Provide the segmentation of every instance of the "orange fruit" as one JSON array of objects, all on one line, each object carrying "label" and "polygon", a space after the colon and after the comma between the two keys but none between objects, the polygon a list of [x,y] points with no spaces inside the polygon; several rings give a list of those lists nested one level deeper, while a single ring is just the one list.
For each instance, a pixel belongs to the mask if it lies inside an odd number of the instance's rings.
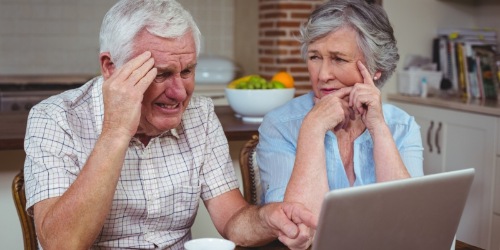
[{"label": "orange fruit", "polygon": [[283,83],[283,85],[287,88],[293,88],[294,86],[294,80],[292,76],[292,75],[287,72],[283,71],[276,73],[271,80],[272,81],[277,81]]}]

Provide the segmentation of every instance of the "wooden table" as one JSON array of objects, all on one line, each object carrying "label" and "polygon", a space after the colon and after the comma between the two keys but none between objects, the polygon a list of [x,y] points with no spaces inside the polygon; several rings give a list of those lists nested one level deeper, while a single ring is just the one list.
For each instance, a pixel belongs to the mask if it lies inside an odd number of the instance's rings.
[{"label": "wooden table", "polygon": [[[236,250],[287,250],[289,249],[280,242],[279,241],[275,241],[265,246],[259,247],[244,247],[238,246],[234,249]],[[456,242],[455,249],[458,250],[483,250],[483,249],[473,246],[467,244],[457,240]]]},{"label": "wooden table", "polygon": [[0,112],[0,150],[16,150],[23,149],[23,142],[25,134],[28,112]]},{"label": "wooden table", "polygon": [[216,106],[215,111],[221,123],[226,136],[228,140],[247,140],[251,139],[253,134],[258,134],[258,129],[261,123],[250,123],[242,121],[242,119],[236,117],[234,111],[228,106]]},{"label": "wooden table", "polygon": [[[23,141],[25,133],[28,114],[27,112],[2,112],[0,115],[0,150],[16,150],[23,149]],[[259,123],[247,123],[242,121],[241,119],[234,116],[234,111],[228,106],[216,106],[215,111],[220,120],[227,138],[230,140],[247,140],[251,139],[252,135],[257,134],[258,132]]]}]

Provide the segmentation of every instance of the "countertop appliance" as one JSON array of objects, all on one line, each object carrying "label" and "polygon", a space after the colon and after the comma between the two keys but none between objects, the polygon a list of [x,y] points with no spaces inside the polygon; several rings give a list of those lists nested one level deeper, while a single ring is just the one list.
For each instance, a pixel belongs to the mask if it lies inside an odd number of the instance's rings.
[{"label": "countertop appliance", "polygon": [[32,106],[45,99],[51,96],[62,92],[66,90],[76,88],[82,85],[95,76],[91,75],[13,75],[4,75],[0,77],[0,112],[25,112],[30,110]]},{"label": "countertop appliance", "polygon": [[226,58],[218,56],[203,54],[199,56],[195,74],[195,94],[211,97],[216,106],[224,105],[228,105],[227,99],[225,95],[225,89],[228,83],[238,77],[241,73],[241,68],[232,61]]}]

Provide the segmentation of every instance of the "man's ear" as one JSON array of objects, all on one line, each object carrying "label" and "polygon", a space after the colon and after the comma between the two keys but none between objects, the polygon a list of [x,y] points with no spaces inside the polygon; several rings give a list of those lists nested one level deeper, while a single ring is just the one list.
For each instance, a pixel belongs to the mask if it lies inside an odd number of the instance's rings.
[{"label": "man's ear", "polygon": [[109,52],[102,52],[99,57],[100,61],[100,65],[101,73],[105,80],[109,78],[113,73],[115,69],[115,65],[111,59],[111,56]]}]

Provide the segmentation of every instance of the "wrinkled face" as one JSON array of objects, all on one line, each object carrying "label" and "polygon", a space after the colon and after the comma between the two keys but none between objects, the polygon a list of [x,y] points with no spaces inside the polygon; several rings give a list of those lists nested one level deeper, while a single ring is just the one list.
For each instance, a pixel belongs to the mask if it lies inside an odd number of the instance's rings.
[{"label": "wrinkled face", "polygon": [[342,28],[314,42],[309,45],[307,55],[307,65],[313,90],[316,97],[320,98],[333,92],[341,88],[351,86],[357,83],[363,83],[363,78],[356,64],[357,60],[365,63],[364,55],[357,45],[357,35],[355,31],[350,28]]},{"label": "wrinkled face", "polygon": [[194,76],[196,63],[197,61],[195,44],[191,32],[188,32],[180,38],[172,39],[163,38],[153,35],[145,30],[138,34],[135,40],[133,58],[147,50],[151,52],[154,59],[154,67],[157,68],[157,76],[143,95],[142,110],[138,133],[144,133],[147,135],[157,135],[163,132],[176,127],[180,124],[182,115],[188,105],[194,90]]}]

